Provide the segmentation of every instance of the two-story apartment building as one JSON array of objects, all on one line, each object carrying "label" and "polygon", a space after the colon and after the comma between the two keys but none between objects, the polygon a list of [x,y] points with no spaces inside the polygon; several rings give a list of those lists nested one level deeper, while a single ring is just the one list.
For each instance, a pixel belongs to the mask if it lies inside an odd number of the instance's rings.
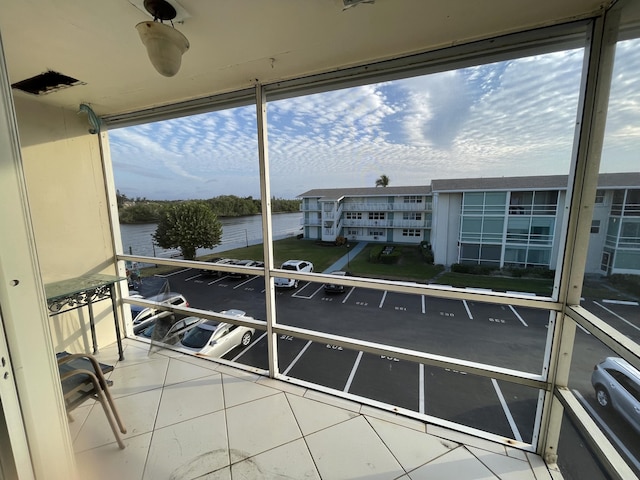
[{"label": "two-story apartment building", "polygon": [[[332,242],[341,235],[349,240],[414,244],[426,241],[432,244],[436,263],[448,265],[455,263],[469,263],[505,267],[536,267],[555,268],[559,251],[558,227],[565,221],[567,175],[446,179],[433,180],[431,186],[340,189],[315,189],[301,194],[305,238]],[[640,174],[635,173],[600,174],[597,194],[593,203],[594,211],[586,270],[590,273],[640,273]]]},{"label": "two-story apartment building", "polygon": [[306,238],[328,241],[335,241],[337,237],[342,236],[350,240],[408,243],[418,243],[423,240],[429,241],[432,217],[431,186],[408,186],[404,187],[325,189],[315,189],[303,193],[301,208],[304,214],[304,233]]}]

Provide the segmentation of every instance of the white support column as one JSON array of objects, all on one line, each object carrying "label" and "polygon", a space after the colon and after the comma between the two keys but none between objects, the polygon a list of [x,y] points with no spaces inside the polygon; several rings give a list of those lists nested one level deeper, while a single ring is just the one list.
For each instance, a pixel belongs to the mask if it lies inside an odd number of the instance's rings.
[{"label": "white support column", "polygon": [[[590,237],[590,228],[597,185],[610,89],[619,19],[619,9],[613,8],[594,21],[585,58],[579,106],[578,123],[574,147],[574,160],[569,177],[565,222],[566,232],[559,288],[559,301],[565,305],[579,305]],[[568,383],[575,337],[575,322],[564,318],[562,311],[557,318],[551,361],[549,381],[553,387],[567,387]],[[552,400],[553,390],[547,393],[545,401],[545,413],[539,451],[548,463],[557,463],[562,414],[562,404]]]},{"label": "white support column", "polygon": [[0,448],[9,443],[19,479],[40,478],[75,478],[75,460],[63,401],[60,381],[49,326],[45,294],[38,263],[26,189],[13,99],[0,39],[0,190],[2,197],[0,204],[0,304],[1,313],[0,331],[4,330],[6,342],[0,337],[0,385],[0,396],[9,438],[0,438]]},{"label": "white support column", "polygon": [[275,289],[273,278],[270,272],[274,267],[272,226],[271,215],[271,197],[269,171],[267,136],[266,98],[263,86],[257,83],[256,88],[256,100],[258,143],[261,199],[262,209],[263,251],[265,267],[265,294],[269,365],[269,374],[272,379],[278,372],[277,339],[277,334],[273,332],[273,327],[276,322]]}]

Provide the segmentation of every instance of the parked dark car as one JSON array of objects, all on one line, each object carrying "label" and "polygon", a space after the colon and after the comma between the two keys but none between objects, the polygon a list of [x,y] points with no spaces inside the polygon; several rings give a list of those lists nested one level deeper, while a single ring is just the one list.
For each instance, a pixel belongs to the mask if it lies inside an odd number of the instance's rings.
[{"label": "parked dark car", "polygon": [[[325,293],[343,293],[345,290],[345,286],[331,283],[326,283],[323,285]],[[329,274],[336,276],[342,277],[352,275],[348,272],[344,271],[334,271]]]}]

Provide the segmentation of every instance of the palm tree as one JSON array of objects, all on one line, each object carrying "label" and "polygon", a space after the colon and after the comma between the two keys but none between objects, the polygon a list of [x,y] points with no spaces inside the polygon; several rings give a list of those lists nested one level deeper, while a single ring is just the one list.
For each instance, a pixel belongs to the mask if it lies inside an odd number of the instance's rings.
[{"label": "palm tree", "polygon": [[377,187],[387,187],[390,181],[389,177],[387,175],[383,174],[376,180],[375,185]]}]

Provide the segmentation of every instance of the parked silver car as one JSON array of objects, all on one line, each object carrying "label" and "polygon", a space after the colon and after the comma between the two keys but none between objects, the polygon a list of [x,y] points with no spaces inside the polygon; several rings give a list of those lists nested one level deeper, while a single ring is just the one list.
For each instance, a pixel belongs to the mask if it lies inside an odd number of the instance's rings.
[{"label": "parked silver car", "polygon": [[154,322],[138,333],[137,335],[153,340],[171,345],[175,344],[181,340],[187,332],[198,324],[203,322],[204,320],[198,317],[191,316],[175,321],[167,330],[166,328],[169,324],[165,326],[166,333],[158,331],[158,321]]},{"label": "parked silver car", "polygon": [[623,359],[618,357],[608,357],[595,366],[592,374],[591,381],[594,388],[597,402],[602,408],[612,408],[622,416],[636,431],[640,434],[640,371]]}]

